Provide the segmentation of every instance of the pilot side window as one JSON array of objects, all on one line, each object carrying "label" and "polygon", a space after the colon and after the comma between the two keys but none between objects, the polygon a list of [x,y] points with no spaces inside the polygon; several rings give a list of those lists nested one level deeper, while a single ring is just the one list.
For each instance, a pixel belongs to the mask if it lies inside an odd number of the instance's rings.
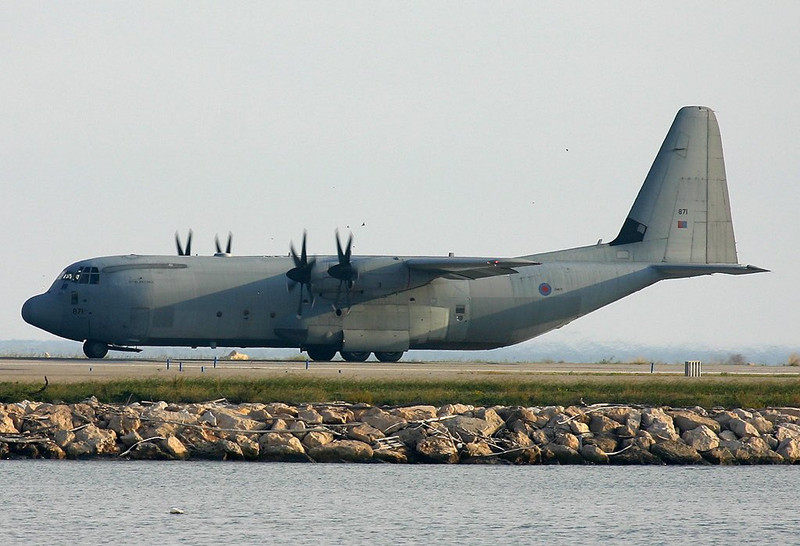
[{"label": "pilot side window", "polygon": [[74,283],[83,284],[99,284],[99,270],[97,267],[83,266],[78,268],[75,273],[69,272],[65,273],[64,280],[69,280]]}]

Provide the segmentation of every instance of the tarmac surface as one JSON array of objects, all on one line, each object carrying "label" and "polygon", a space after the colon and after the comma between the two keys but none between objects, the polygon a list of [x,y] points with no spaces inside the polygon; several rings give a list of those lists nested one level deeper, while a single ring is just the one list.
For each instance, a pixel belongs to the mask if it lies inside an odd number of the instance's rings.
[{"label": "tarmac surface", "polygon": [[[652,374],[649,364],[605,363],[515,363],[402,361],[395,363],[373,361],[354,363],[341,361],[321,362],[294,360],[220,360],[172,359],[167,366],[167,360],[119,359],[90,360],[82,358],[0,358],[0,382],[22,382],[41,383],[47,377],[49,382],[107,381],[134,378],[210,377],[259,379],[288,374],[303,375],[310,377],[345,378],[353,380],[394,380],[417,379],[474,381],[479,380],[508,380],[511,375],[528,380],[546,376],[551,380],[557,378],[566,382],[580,380],[607,379],[609,375],[621,374],[632,378],[651,379],[656,377],[671,378],[684,375],[684,364],[657,364]],[[711,364],[704,364],[702,370],[703,376],[718,376],[745,375],[757,378],[800,377],[800,369],[791,367]]]}]

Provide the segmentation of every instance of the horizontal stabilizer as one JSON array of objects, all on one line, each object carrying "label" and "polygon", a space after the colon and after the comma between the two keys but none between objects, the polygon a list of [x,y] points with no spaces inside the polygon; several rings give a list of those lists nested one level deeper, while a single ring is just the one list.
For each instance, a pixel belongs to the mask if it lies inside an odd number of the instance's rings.
[{"label": "horizontal stabilizer", "polygon": [[713,274],[718,273],[734,275],[750,274],[770,271],[753,265],[731,264],[678,264],[665,263],[650,266],[665,278],[681,278]]}]

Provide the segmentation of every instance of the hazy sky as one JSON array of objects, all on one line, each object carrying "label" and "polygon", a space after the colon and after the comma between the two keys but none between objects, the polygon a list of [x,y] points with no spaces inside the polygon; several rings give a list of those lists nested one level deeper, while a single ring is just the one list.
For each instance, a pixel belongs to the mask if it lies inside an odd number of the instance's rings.
[{"label": "hazy sky", "polygon": [[770,344],[798,346],[800,243],[798,175],[800,171],[800,50],[797,32],[800,4],[785,2],[554,3],[380,2],[291,3],[245,2],[27,3],[0,1],[0,176],[3,249],[0,319],[0,339],[51,339],[50,335],[23,323],[19,309],[27,297],[45,290],[64,266],[83,258],[114,254],[174,254],[173,232],[194,229],[194,252],[213,253],[213,236],[233,231],[235,254],[285,254],[307,228],[310,253],[335,253],[334,230],[354,226],[355,254],[491,255],[514,256],[611,240],[616,235],[679,107],[693,103],[715,109],[721,128],[740,261],[772,269],[773,273],[743,277],[718,276],[660,283],[546,336],[548,340],[595,340],[728,346]]}]

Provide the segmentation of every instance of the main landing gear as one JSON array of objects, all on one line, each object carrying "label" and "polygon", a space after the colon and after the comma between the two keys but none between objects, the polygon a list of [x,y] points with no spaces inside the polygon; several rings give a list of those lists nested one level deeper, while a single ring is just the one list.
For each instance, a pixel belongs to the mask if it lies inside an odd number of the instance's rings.
[{"label": "main landing gear", "polygon": [[[319,347],[309,347],[305,348],[306,352],[311,359],[315,361],[329,361],[333,359],[336,353],[336,349],[326,346]],[[341,357],[348,362],[363,362],[367,360],[371,353],[368,351],[340,351]],[[404,354],[401,350],[396,352],[375,352],[376,358],[382,362],[398,362]]]},{"label": "main landing gear", "polygon": [[83,345],[83,350],[86,356],[91,359],[102,359],[107,355],[109,348],[108,344],[99,341],[91,340],[86,340]]}]

